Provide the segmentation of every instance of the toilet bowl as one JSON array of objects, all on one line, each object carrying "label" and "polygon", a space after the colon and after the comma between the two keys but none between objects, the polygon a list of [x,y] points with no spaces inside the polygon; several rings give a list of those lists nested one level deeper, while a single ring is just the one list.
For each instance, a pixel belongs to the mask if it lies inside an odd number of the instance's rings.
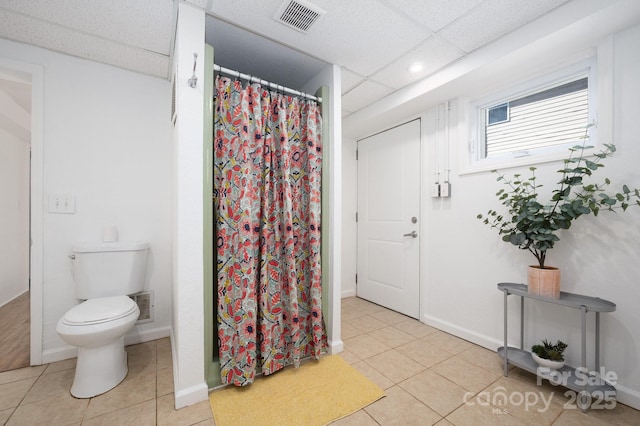
[{"label": "toilet bowl", "polygon": [[127,376],[127,357],[124,347],[124,335],[134,327],[140,313],[138,306],[129,296],[144,290],[146,267],[149,244],[141,242],[99,242],[77,244],[69,257],[72,261],[72,270],[77,298],[84,301],[70,309],[57,323],[56,331],[63,341],[78,348],[77,362],[74,380],[71,389],[71,394],[78,398],[89,398],[108,391],[120,383]]},{"label": "toilet bowl", "polygon": [[70,394],[78,398],[89,398],[106,392],[120,383],[127,376],[127,356],[124,347],[124,336],[134,325],[139,315],[139,308],[132,299],[127,296],[117,296],[104,298],[90,299],[76,306],[67,312],[58,322],[56,330],[60,337],[69,344],[78,347],[78,354],[75,375]]}]

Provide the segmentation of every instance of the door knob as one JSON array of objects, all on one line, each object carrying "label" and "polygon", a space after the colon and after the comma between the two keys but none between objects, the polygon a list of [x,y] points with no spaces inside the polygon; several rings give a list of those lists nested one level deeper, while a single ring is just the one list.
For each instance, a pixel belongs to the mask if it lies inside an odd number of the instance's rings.
[{"label": "door knob", "polygon": [[417,236],[418,236],[416,231],[415,230],[410,233],[404,234],[402,235],[404,236],[409,236],[413,238],[417,238]]}]

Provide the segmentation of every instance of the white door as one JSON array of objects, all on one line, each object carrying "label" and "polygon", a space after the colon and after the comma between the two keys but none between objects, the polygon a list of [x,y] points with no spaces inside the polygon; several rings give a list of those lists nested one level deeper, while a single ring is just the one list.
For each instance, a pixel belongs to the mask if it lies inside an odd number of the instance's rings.
[{"label": "white door", "polygon": [[420,120],[418,119],[358,141],[358,207],[357,296],[414,318],[419,318],[419,259],[420,237]]}]

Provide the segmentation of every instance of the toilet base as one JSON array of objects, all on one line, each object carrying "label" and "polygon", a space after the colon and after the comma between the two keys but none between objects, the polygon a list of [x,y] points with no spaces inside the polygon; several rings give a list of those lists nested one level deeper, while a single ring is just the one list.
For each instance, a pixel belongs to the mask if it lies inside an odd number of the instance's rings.
[{"label": "toilet base", "polygon": [[89,398],[107,392],[119,384],[126,376],[128,372],[127,361],[127,355],[124,349],[124,337],[120,338],[101,346],[95,347],[82,347],[78,348],[78,354],[74,380],[71,389],[71,394],[77,398]]}]

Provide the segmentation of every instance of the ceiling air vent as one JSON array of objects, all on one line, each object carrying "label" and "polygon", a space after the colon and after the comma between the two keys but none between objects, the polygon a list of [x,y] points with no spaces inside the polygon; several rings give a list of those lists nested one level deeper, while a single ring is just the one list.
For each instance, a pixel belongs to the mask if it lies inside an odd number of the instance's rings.
[{"label": "ceiling air vent", "polygon": [[304,33],[307,33],[310,28],[322,15],[326,14],[326,11],[311,3],[305,0],[285,0],[279,8],[274,17],[276,20],[292,28]]}]

